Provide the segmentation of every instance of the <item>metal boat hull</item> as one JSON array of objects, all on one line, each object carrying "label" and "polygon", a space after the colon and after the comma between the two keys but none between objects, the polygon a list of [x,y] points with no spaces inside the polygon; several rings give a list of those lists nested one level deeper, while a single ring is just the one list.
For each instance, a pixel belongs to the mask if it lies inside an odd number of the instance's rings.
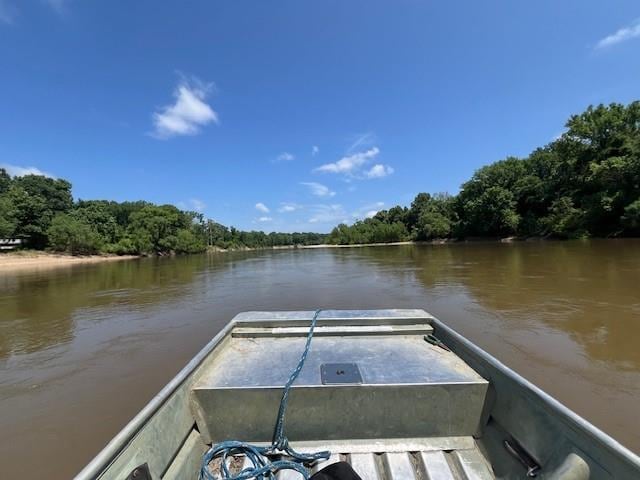
[{"label": "metal boat hull", "polygon": [[[341,311],[325,310],[319,317],[316,358],[295,394],[290,420],[290,440],[297,450],[329,449],[333,454],[329,461],[348,460],[363,479],[430,478],[526,478],[528,466],[541,479],[640,479],[640,458],[424,310],[373,310]],[[260,347],[267,353],[293,350],[285,344],[304,334],[314,312],[246,312],[238,315],[188,363],[108,445],[77,475],[76,479],[125,479],[137,468],[142,468],[154,479],[196,478],[201,458],[210,443],[230,435],[242,435],[244,440],[265,442],[273,406],[278,398],[278,373],[267,382],[268,375],[255,376],[250,362],[263,365],[272,355],[260,356]],[[320,382],[323,357],[351,358],[361,363],[362,384],[330,385]],[[428,329],[452,351],[437,352],[438,347],[420,346],[417,341]],[[253,342],[258,345],[232,361],[235,350]],[[384,372],[384,361],[374,361],[384,354],[397,367]],[[435,371],[425,374],[431,364],[450,374],[445,379]],[[261,409],[267,414],[249,421],[250,413]],[[415,350],[404,354],[402,339]],[[306,408],[323,415],[315,416],[299,412]],[[330,405],[346,405],[347,415]],[[286,471],[278,478],[300,478]],[[378,353],[368,351],[377,344]],[[456,394],[464,386],[465,395]],[[226,418],[224,412],[237,412]]]}]

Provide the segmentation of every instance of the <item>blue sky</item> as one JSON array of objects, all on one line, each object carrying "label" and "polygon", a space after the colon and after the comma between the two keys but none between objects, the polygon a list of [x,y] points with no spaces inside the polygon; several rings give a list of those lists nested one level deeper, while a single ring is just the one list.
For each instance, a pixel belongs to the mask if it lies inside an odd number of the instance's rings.
[{"label": "blue sky", "polygon": [[593,103],[627,102],[640,98],[640,4],[635,0],[598,1],[576,0],[435,2],[431,1],[194,1],[0,0],[0,164],[17,174],[34,169],[72,181],[75,196],[84,199],[146,200],[197,209],[222,223],[246,229],[327,231],[338,222],[354,220],[396,204],[408,204],[418,191],[457,193],[460,184],[482,165],[512,155],[523,156],[561,133],[567,117]]}]

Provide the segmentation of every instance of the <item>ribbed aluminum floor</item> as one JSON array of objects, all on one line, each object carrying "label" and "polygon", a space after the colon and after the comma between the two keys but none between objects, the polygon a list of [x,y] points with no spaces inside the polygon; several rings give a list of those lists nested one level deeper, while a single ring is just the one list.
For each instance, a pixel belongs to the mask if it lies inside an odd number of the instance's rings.
[{"label": "ribbed aluminum floor", "polygon": [[[472,437],[448,437],[450,438],[425,439],[391,440],[369,443],[355,441],[317,444],[318,449],[329,449],[333,454],[328,461],[319,463],[310,471],[311,475],[334,462],[343,461],[348,462],[363,480],[495,480],[493,472]],[[300,480],[300,475],[293,471],[282,471],[277,474],[278,480]],[[312,449],[307,441],[301,451],[316,451],[316,447]]]}]

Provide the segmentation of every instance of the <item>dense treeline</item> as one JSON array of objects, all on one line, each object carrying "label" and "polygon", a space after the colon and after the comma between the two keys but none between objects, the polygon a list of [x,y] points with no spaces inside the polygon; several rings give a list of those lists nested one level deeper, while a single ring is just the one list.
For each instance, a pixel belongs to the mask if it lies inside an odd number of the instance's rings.
[{"label": "dense treeline", "polygon": [[640,102],[636,101],[626,106],[618,104],[590,107],[582,114],[572,116],[566,124],[566,130],[558,139],[522,158],[510,157],[479,169],[462,187],[458,195],[419,193],[409,208],[398,206],[378,213],[372,218],[357,222],[352,226],[340,225],[331,232],[329,239],[331,243],[346,244],[446,238],[524,236],[547,236],[561,238],[632,236],[640,234]]},{"label": "dense treeline", "polygon": [[200,252],[211,246],[228,249],[317,244],[325,242],[340,244],[374,243],[445,238],[524,236],[548,236],[562,238],[627,236],[640,235],[640,101],[625,106],[618,104],[592,107],[568,120],[565,132],[558,139],[522,158],[510,157],[479,169],[462,187],[457,195],[419,193],[409,208],[397,206],[350,226],[340,224],[328,235],[312,233],[266,233],[258,231],[242,231],[219,224],[196,212],[183,211],[171,205],[155,205],[144,201],[126,202],[73,200],[70,183],[65,180],[33,175],[12,177],[0,168],[0,238],[23,238],[31,248],[64,251],[75,254],[106,252],[120,254],[155,254]]},{"label": "dense treeline", "polygon": [[202,214],[181,210],[171,205],[155,205],[145,201],[121,202],[95,200],[74,202],[71,191],[71,184],[65,180],[33,175],[11,178],[4,169],[0,169],[0,238],[23,238],[29,248],[48,249],[76,254],[110,253],[121,254],[149,254],[192,253],[204,251],[209,245],[224,248],[263,248],[277,246],[321,243],[327,235],[311,233],[282,233],[246,232],[224,226],[210,220],[205,220]]},{"label": "dense treeline", "polygon": [[244,247],[251,248],[265,248],[296,245],[315,245],[325,243],[328,234],[307,232],[301,233],[286,233],[276,232],[266,233],[262,231],[242,231],[238,230],[233,227],[229,228],[218,223],[208,220],[203,226],[203,231],[209,245],[216,246],[225,249],[240,249]]}]

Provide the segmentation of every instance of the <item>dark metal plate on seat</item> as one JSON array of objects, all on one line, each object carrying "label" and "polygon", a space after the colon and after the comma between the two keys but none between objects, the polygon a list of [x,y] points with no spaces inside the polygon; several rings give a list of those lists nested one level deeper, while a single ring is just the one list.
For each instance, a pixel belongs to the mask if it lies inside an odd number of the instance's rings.
[{"label": "dark metal plate on seat", "polygon": [[326,385],[349,384],[362,384],[362,377],[356,363],[328,363],[321,365],[321,378],[322,384]]}]

